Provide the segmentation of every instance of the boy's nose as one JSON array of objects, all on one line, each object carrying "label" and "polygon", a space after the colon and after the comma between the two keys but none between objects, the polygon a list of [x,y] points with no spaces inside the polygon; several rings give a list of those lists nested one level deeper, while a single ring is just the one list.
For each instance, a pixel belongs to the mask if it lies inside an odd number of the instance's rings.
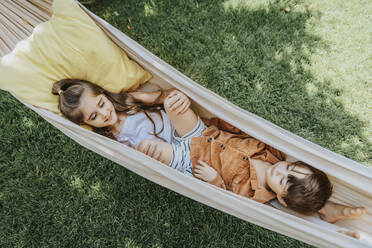
[{"label": "boy's nose", "polygon": [[283,176],[287,175],[287,171],[283,170],[279,170],[281,169],[277,170],[277,175],[279,175]]}]

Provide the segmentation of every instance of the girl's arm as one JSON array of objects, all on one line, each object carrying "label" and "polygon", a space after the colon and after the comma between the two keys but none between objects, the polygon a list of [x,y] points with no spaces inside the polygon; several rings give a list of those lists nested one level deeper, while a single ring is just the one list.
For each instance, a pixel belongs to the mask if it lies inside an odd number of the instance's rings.
[{"label": "girl's arm", "polygon": [[169,165],[172,160],[173,148],[171,144],[165,142],[154,140],[146,139],[142,141],[141,142],[136,149],[141,152],[163,163],[167,165]]},{"label": "girl's arm", "polygon": [[198,118],[194,112],[190,108],[191,102],[189,98],[184,94],[176,89],[172,88],[164,91],[146,92],[140,92],[138,91],[126,93],[130,96],[133,97],[135,101],[139,101],[148,106],[164,104],[164,109],[173,126],[174,126],[179,136],[183,137],[182,136],[193,130],[196,125],[198,121]]},{"label": "girl's arm", "polygon": [[129,92],[127,93],[135,99],[135,100],[143,103],[147,105],[154,105],[163,104],[165,99],[171,92],[175,90],[174,88],[166,90],[162,91],[146,92],[137,91]]}]

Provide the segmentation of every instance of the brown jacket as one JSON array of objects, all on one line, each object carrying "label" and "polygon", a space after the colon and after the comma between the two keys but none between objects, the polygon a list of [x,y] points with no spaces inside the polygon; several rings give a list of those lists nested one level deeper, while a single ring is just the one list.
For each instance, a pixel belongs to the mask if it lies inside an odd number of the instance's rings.
[{"label": "brown jacket", "polygon": [[279,161],[285,160],[285,154],[270,146],[246,134],[224,121],[217,118],[207,120],[203,120],[208,127],[205,130],[202,137],[196,137],[191,139],[191,146],[190,151],[193,170],[198,160],[204,161],[216,170],[218,174],[211,184],[247,197],[262,203],[265,203],[275,198],[275,194],[258,185],[257,175],[254,167],[250,165],[249,158],[257,159],[269,162],[273,164]]}]

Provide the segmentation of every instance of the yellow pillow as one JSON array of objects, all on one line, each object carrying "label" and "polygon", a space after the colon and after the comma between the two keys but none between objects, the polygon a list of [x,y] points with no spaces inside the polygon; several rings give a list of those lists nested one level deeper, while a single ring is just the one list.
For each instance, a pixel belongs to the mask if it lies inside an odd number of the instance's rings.
[{"label": "yellow pillow", "polygon": [[107,90],[118,93],[122,90],[134,89],[140,84],[150,79],[152,75],[144,70],[136,63],[128,58],[124,51],[111,41],[105,34],[79,6],[75,0],[55,0],[53,6],[53,15],[52,19],[37,26],[30,37],[17,45],[13,52],[1,58],[0,69],[0,88],[10,92],[27,103],[59,113],[58,107],[58,97],[51,93],[52,85],[55,81],[65,78],[76,78],[88,80],[101,86]]}]

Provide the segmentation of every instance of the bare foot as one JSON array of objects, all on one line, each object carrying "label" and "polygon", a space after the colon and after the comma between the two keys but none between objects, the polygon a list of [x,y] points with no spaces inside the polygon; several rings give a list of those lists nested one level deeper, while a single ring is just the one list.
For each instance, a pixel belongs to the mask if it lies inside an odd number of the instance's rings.
[{"label": "bare foot", "polygon": [[319,209],[318,213],[323,220],[328,222],[330,223],[334,223],[340,220],[346,219],[350,219],[358,217],[366,213],[366,209],[363,207],[352,207],[340,204],[335,203],[330,201],[327,201],[326,205],[320,210]]},{"label": "bare foot", "polygon": [[337,232],[341,233],[356,239],[360,239],[360,235],[357,231],[345,230],[338,230]]}]

